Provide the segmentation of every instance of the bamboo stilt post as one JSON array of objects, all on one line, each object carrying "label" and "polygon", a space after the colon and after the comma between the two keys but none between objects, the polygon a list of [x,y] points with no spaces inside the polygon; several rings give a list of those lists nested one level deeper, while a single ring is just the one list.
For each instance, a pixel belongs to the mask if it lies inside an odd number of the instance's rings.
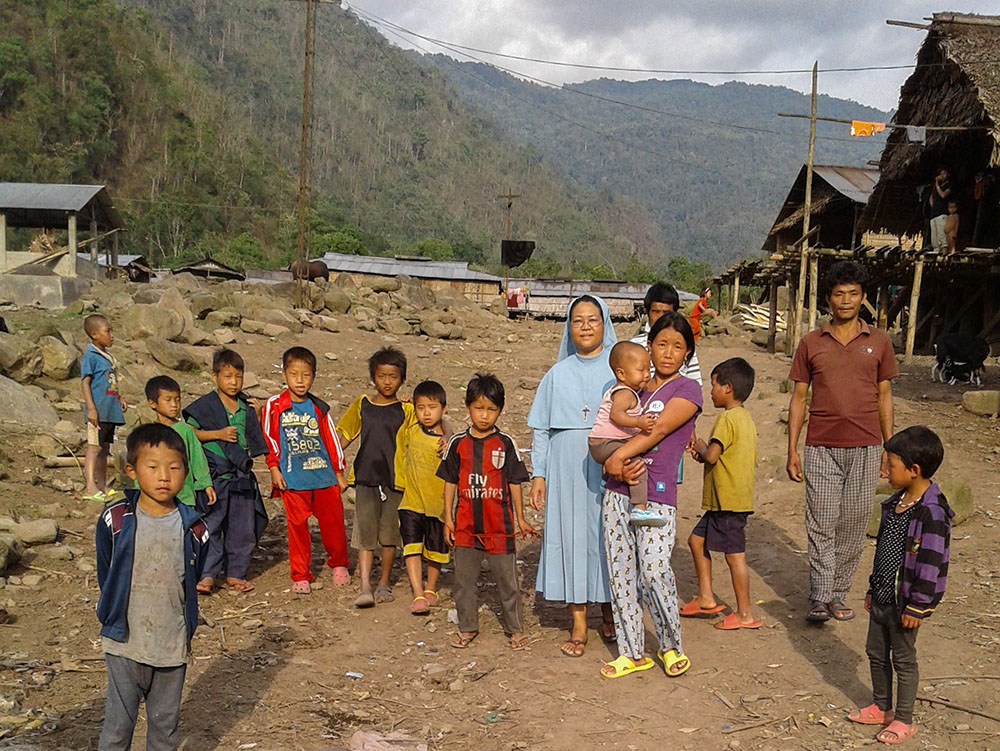
[{"label": "bamboo stilt post", "polygon": [[879,329],[888,330],[889,291],[888,284],[884,284],[879,287],[877,325]]},{"label": "bamboo stilt post", "polygon": [[796,310],[795,305],[797,298],[797,278],[789,272],[786,283],[788,294],[788,304],[786,313],[785,354],[793,354],[797,342],[795,328],[795,322]]},{"label": "bamboo stilt post", "polygon": [[774,355],[776,348],[777,322],[777,309],[778,303],[777,296],[778,284],[776,278],[771,278],[769,286],[769,306],[767,351]]},{"label": "bamboo stilt post", "polygon": [[6,215],[4,212],[0,212],[0,272],[6,271],[7,266],[7,234]]},{"label": "bamboo stilt post", "polygon": [[98,253],[99,248],[98,233],[96,218],[91,215],[90,224],[90,258],[95,268],[95,278],[100,279],[100,271]]},{"label": "bamboo stilt post", "polygon": [[112,236],[111,261],[112,277],[116,279],[118,278],[118,267],[119,245],[119,232],[115,232]]},{"label": "bamboo stilt post", "polygon": [[816,327],[818,296],[818,255],[812,254],[809,261],[809,288],[808,319],[808,331],[813,331]]},{"label": "bamboo stilt post", "polygon": [[735,310],[739,303],[740,281],[738,272],[734,277],[733,284],[733,291],[731,305],[732,310],[736,311]]},{"label": "bamboo stilt post", "polygon": [[809,256],[809,245],[808,238],[811,209],[811,201],[815,144],[817,101],[818,60],[813,66],[812,80],[809,145],[806,172],[805,197],[803,207],[803,226],[802,235],[804,239],[801,245],[798,283],[796,291],[796,300],[793,343],[797,343],[803,334],[802,325],[802,319],[806,281],[807,263]]},{"label": "bamboo stilt post", "polygon": [[912,361],[913,352],[918,319],[918,308],[924,261],[922,254],[917,256],[914,266],[907,326],[907,331],[905,343],[905,355],[904,360],[908,363]]},{"label": "bamboo stilt post", "polygon": [[71,212],[68,217],[67,227],[68,231],[67,276],[72,277],[76,277],[77,229],[77,213]]}]

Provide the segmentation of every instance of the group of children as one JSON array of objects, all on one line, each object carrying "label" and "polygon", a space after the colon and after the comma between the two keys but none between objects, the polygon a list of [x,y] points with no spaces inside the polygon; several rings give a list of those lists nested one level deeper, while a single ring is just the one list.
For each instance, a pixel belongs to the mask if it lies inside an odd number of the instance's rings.
[{"label": "group of children", "polygon": [[[411,613],[424,616],[440,601],[437,585],[442,565],[453,562],[458,626],[450,645],[466,649],[478,635],[477,578],[486,562],[496,582],[510,648],[526,647],[514,538],[537,535],[524,516],[520,484],[530,479],[514,440],[496,427],[506,401],[503,384],[492,374],[475,374],[465,391],[469,428],[453,435],[444,417],[448,395],[438,382],[427,380],[414,387],[411,402],[398,398],[406,377],[406,358],[397,348],[381,348],[367,361],[375,394],[359,396],[335,425],[329,406],[311,392],[318,364],[312,351],[293,346],[281,358],[285,389],[261,406],[243,392],[244,360],[231,348],[216,351],[211,368],[215,389],[182,409],[180,384],[165,375],[148,380],[144,393],[157,422],[136,427],[127,438],[126,471],[137,487],[114,495],[107,491],[105,474],[109,449],[126,407],[118,391],[111,322],[95,314],[83,324],[92,341],[81,368],[88,429],[86,497],[106,502],[97,527],[98,580],[102,591],[97,610],[108,668],[109,693],[99,749],[129,749],[140,701],[147,702],[148,748],[176,749],[178,716],[186,663],[198,615],[198,594],[211,594],[223,572],[225,585],[241,593],[254,589],[247,577],[253,550],[268,519],[252,468],[255,457],[265,456],[274,496],[280,496],[285,508],[293,593],[306,595],[313,580],[308,516],[316,516],[334,586],[350,584],[342,491],[353,484],[356,508],[351,545],[357,549],[360,591],[354,605],[361,608],[393,600],[390,575],[396,549],[402,548],[412,594]],[[885,502],[866,608],[872,613],[867,648],[872,667],[874,703],[851,714],[854,722],[883,725],[879,740],[898,743],[912,735],[912,709],[917,683],[915,631],[942,598],[947,570],[951,511],[931,477],[944,456],[939,438],[925,427],[904,429],[887,443],[889,483],[898,491]],[[754,386],[754,370],[744,359],[732,357],[712,369],[711,396],[720,413],[706,442],[692,432],[687,450],[705,469],[703,515],[688,538],[698,578],[698,594],[679,609],[682,616],[709,617],[725,609],[713,596],[710,552],[725,554],[736,596],[736,608],[715,625],[722,630],[757,629],[763,624],[751,614],[744,527],[752,511],[757,429],[744,405]],[[648,351],[624,341],[610,353],[616,384],[606,392],[589,444],[597,461],[652,422],[638,411],[639,393],[651,375]],[[633,525],[657,524],[640,489],[631,496]],[[360,438],[357,455],[347,478],[344,447]],[[381,555],[381,575],[373,590],[371,581],[376,549]],[[891,681],[894,667],[900,684],[893,713]]]}]

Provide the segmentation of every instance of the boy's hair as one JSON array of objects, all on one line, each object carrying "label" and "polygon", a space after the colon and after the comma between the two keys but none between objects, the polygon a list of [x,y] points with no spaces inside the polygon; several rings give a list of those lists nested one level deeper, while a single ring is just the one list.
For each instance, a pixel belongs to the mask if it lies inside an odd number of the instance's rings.
[{"label": "boy's hair", "polygon": [[678,310],[680,306],[679,296],[675,288],[667,282],[660,281],[653,284],[648,289],[644,298],[644,307],[647,314],[648,314],[653,303],[658,303],[670,305],[674,311]]},{"label": "boy's hair", "polygon": [[401,380],[405,383],[407,371],[407,362],[405,354],[397,348],[389,346],[379,349],[368,358],[368,365],[370,378],[374,381],[375,371],[378,366],[393,366],[399,368],[401,375]]},{"label": "boy's hair", "polygon": [[719,385],[729,385],[733,391],[733,399],[743,403],[750,395],[755,383],[755,372],[753,368],[744,358],[736,357],[726,360],[716,365],[710,373]]},{"label": "boy's hair", "polygon": [[469,381],[466,392],[465,401],[466,406],[470,406],[478,397],[485,397],[502,410],[505,404],[505,392],[503,384],[493,373],[476,373],[473,378]]},{"label": "boy's hair", "polygon": [[941,440],[933,431],[924,426],[919,425],[910,427],[898,432],[885,442],[884,447],[886,452],[897,455],[907,467],[919,466],[921,470],[921,476],[926,479],[930,479],[940,466],[943,460],[944,450]]},{"label": "boy's hair", "polygon": [[693,332],[687,317],[676,311],[668,311],[653,324],[647,336],[647,342],[652,343],[658,334],[666,329],[673,329],[683,337],[688,349],[688,354],[685,359],[687,363],[695,352],[695,342]]},{"label": "boy's hair", "polygon": [[620,341],[613,346],[609,358],[609,363],[612,371],[624,366],[624,364],[629,357],[640,352],[644,354],[648,357],[648,350],[638,344],[628,341]]},{"label": "boy's hair", "polygon": [[834,288],[839,285],[857,284],[861,289],[862,293],[865,293],[869,277],[868,273],[864,266],[854,261],[841,261],[832,265],[823,279],[824,298],[829,298]]},{"label": "boy's hair", "polygon": [[317,360],[315,354],[310,350],[304,347],[296,346],[290,348],[283,353],[282,360],[282,366],[283,370],[287,370],[291,361],[296,360],[303,362],[309,365],[314,375],[317,369]]},{"label": "boy's hair", "polygon": [[181,388],[177,381],[169,376],[163,375],[159,375],[151,378],[146,382],[144,390],[145,395],[148,401],[157,402],[162,392],[175,393],[181,394]]},{"label": "boy's hair", "polygon": [[180,435],[173,429],[160,423],[146,423],[135,428],[129,435],[126,442],[126,463],[135,468],[141,449],[145,447],[154,447],[164,444],[169,448],[179,452],[183,459],[185,468],[188,468],[188,459],[184,442]]},{"label": "boy's hair", "polygon": [[447,397],[446,392],[443,386],[437,382],[432,380],[425,380],[417,385],[414,389],[412,396],[414,404],[419,397],[430,399],[437,400],[443,408],[447,406]]},{"label": "boy's hair", "polygon": [[245,372],[245,364],[243,358],[234,350],[227,348],[221,348],[213,353],[212,368],[213,374],[217,374],[221,371],[223,367],[230,366],[241,372]]},{"label": "boy's hair", "polygon": [[106,316],[99,314],[91,314],[86,317],[83,324],[85,333],[92,338],[95,333],[100,329],[102,325],[110,325],[110,323]]}]

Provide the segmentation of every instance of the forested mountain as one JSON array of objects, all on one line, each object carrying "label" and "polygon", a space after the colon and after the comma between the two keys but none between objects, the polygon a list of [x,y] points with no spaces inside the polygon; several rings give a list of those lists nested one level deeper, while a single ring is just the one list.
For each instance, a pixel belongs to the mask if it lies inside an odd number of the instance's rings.
[{"label": "forested mountain", "polygon": [[[284,262],[294,247],[294,211],[300,120],[304,6],[270,0],[0,0],[0,180],[107,182],[130,225],[125,247],[170,262],[210,253],[236,265]],[[464,106],[441,73],[414,60],[336,5],[318,7],[315,86],[312,252],[412,252],[488,263],[497,256],[506,204],[496,198],[510,187],[523,196],[514,206],[514,235],[539,241],[537,270],[594,273],[625,269],[635,247],[646,253],[663,246],[649,214],[632,201],[579,187],[535,151],[499,137],[488,120]]]},{"label": "forested mountain", "polygon": [[[628,82],[599,79],[559,89],[525,81],[486,64],[457,62],[448,56],[413,56],[444,71],[465,102],[489,114],[504,131],[583,184],[610,196],[617,194],[631,198],[651,213],[666,242],[666,251],[708,260],[717,266],[756,253],[802,163],[807,159],[808,121],[778,118],[778,112],[809,113],[809,98],[788,88],[730,82],[715,87],[686,80]],[[879,155],[883,138],[851,139],[846,124],[818,123],[815,162],[862,166]],[[817,113],[827,117],[887,121],[889,114],[848,101],[820,95]]]}]

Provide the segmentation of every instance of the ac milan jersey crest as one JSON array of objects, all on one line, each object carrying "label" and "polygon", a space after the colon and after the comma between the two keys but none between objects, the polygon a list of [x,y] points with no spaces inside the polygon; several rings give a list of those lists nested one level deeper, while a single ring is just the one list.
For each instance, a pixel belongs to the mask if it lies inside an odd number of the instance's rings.
[{"label": "ac milan jersey crest", "polygon": [[506,456],[506,452],[502,449],[496,449],[491,452],[491,459],[493,467],[498,470],[503,468],[504,466]]}]

